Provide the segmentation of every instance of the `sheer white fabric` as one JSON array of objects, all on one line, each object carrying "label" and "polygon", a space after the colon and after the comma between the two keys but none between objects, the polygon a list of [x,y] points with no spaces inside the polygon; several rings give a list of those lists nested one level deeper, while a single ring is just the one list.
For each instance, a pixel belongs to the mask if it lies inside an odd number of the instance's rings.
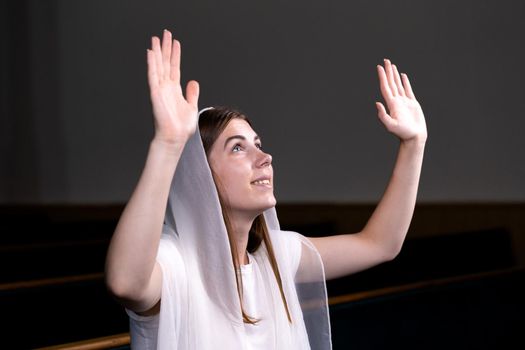
[{"label": "sheer white fabric", "polygon": [[[187,143],[178,165],[170,191],[163,233],[157,259],[163,270],[162,292],[160,313],[152,323],[158,322],[157,349],[251,349],[247,338],[250,334],[243,321],[229,245],[217,193],[205,155],[198,129]],[[261,315],[270,332],[274,344],[266,349],[331,349],[330,329],[324,273],[320,256],[308,240],[299,234],[280,230],[275,210],[271,208],[264,213],[282,280],[283,289],[292,319],[290,324],[264,244],[251,256],[257,266],[259,295],[265,296],[262,302],[267,304]],[[290,254],[295,250],[298,254]]]}]

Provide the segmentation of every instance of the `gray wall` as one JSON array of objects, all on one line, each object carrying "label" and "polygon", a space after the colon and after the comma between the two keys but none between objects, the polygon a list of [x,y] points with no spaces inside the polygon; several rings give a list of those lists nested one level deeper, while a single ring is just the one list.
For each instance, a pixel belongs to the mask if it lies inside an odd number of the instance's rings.
[{"label": "gray wall", "polygon": [[229,105],[239,108],[253,119],[257,132],[262,135],[264,147],[274,155],[277,199],[282,202],[374,202],[379,199],[390,175],[399,141],[385,131],[376,116],[374,101],[380,99],[375,66],[388,56],[411,77],[412,85],[426,113],[429,136],[419,196],[421,202],[495,201],[509,202],[525,200],[524,75],[525,50],[523,43],[525,3],[517,1],[311,1],[99,1],[50,1],[26,0],[5,4],[1,39],[6,39],[8,50],[2,50],[1,169],[0,203],[36,202],[99,203],[126,201],[140,175],[153,129],[147,90],[145,57],[150,35],[160,35],[163,28],[171,29],[183,45],[183,79],[197,79],[201,85],[200,106]]}]

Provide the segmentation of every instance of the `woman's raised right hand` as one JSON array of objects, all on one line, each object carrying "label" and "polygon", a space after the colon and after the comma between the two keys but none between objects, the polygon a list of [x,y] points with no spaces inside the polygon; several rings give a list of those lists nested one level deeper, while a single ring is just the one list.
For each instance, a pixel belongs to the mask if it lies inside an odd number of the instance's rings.
[{"label": "woman's raised right hand", "polygon": [[148,78],[155,125],[155,140],[174,145],[183,145],[196,130],[198,119],[198,108],[199,84],[195,81],[188,82],[186,89],[186,99],[183,95],[180,83],[180,60],[181,52],[180,43],[176,40],[172,40],[172,35],[168,30],[164,30],[162,41],[156,36],[152,37],[152,48],[147,50]]}]

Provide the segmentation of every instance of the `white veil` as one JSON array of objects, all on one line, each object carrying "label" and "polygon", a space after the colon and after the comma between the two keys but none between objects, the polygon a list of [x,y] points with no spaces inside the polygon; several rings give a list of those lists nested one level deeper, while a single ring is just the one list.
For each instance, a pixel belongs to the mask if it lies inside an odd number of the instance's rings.
[{"label": "white veil", "polygon": [[[157,258],[163,270],[163,282],[157,344],[157,349],[246,349],[245,332],[230,249],[217,192],[206,157],[198,127],[196,132],[188,141],[178,164],[170,190],[162,238]],[[272,308],[265,313],[275,326],[276,341],[275,349],[332,349],[324,272],[319,254],[306,238],[294,232],[281,231],[275,210],[271,208],[264,213],[282,281],[283,289],[293,323],[289,323],[275,276],[269,262],[264,244],[253,254],[265,278],[265,292],[270,296]],[[180,270],[183,264],[185,277],[176,279],[170,271]],[[301,256],[293,261],[292,256]],[[294,251],[298,254],[289,254]]]}]

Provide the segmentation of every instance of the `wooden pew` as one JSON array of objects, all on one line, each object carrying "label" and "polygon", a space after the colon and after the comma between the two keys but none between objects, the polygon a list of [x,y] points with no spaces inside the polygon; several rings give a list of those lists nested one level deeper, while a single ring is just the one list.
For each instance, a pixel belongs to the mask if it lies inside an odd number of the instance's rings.
[{"label": "wooden pew", "polygon": [[[334,349],[379,349],[388,348],[461,349],[469,348],[483,349],[502,348],[521,338],[521,328],[525,321],[525,268],[511,268],[501,270],[436,279],[330,297],[329,301]],[[40,348],[42,350],[72,350],[129,349],[129,333],[120,333],[112,336],[101,337]]]}]

